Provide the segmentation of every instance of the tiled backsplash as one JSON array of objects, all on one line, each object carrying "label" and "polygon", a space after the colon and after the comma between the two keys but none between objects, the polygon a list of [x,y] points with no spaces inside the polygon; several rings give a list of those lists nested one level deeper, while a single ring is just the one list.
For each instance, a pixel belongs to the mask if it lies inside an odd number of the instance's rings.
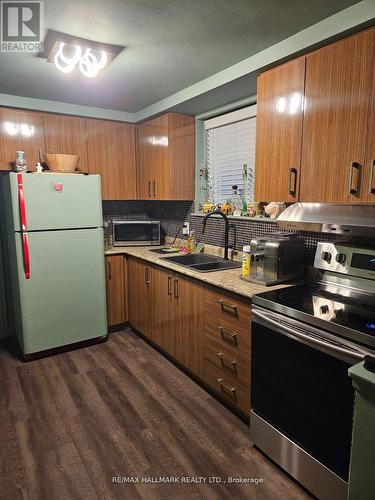
[{"label": "tiled backsplash", "polygon": [[[210,218],[207,222],[205,234],[202,234],[202,216],[192,214],[194,207],[194,203],[187,201],[108,201],[103,203],[103,212],[105,217],[110,218],[120,217],[125,218],[137,218],[161,220],[162,236],[174,237],[184,221],[190,221],[190,230],[196,231],[196,241],[218,246],[224,246],[224,220],[217,218]],[[230,219],[229,243],[237,250],[241,250],[244,245],[249,244],[252,238],[266,235],[280,230],[276,222],[268,221],[257,221],[253,219]],[[305,260],[307,265],[312,264],[318,241],[344,242],[366,246],[375,246],[375,238],[352,238],[344,236],[310,232],[300,232],[305,241]],[[281,232],[289,232],[284,230]]]}]

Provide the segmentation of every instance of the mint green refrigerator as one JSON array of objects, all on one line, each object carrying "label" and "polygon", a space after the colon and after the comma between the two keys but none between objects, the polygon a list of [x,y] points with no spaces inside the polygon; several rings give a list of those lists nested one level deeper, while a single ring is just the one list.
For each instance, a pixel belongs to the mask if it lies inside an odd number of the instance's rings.
[{"label": "mint green refrigerator", "polygon": [[70,175],[46,173],[41,174],[33,173],[21,174],[11,173],[3,179],[2,188],[6,233],[8,277],[8,294],[11,298],[11,322],[20,347],[26,358],[37,353],[85,341],[104,338],[107,334],[105,275],[103,229],[100,175]]}]

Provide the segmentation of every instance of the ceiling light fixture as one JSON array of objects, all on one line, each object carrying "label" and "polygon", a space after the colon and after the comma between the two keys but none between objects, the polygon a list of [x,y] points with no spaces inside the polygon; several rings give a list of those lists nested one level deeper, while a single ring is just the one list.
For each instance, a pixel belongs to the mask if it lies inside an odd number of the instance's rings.
[{"label": "ceiling light fixture", "polygon": [[63,73],[71,73],[75,68],[79,68],[82,75],[88,78],[92,78],[98,75],[99,71],[109,64],[125,47],[102,43],[84,39],[66,34],[49,30],[44,42],[44,52],[37,55],[41,57],[46,58],[48,62],[53,62],[56,68]]}]

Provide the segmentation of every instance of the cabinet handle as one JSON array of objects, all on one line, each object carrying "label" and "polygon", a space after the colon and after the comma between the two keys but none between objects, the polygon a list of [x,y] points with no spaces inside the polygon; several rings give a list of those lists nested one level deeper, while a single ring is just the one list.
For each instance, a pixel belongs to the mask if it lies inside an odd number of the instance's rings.
[{"label": "cabinet handle", "polygon": [[179,280],[177,279],[175,279],[174,282],[174,298],[177,299],[179,298],[179,283],[178,285]]},{"label": "cabinet handle", "polygon": [[238,313],[236,304],[231,305],[229,304],[228,304],[221,299],[217,301],[220,305],[222,312],[230,314],[234,316],[238,317]]},{"label": "cabinet handle", "polygon": [[374,174],[375,164],[375,159],[372,159],[370,163],[370,169],[369,188],[369,194],[375,194],[375,187],[373,187]]},{"label": "cabinet handle", "polygon": [[218,328],[220,332],[221,336],[221,338],[225,341],[229,342],[235,345],[238,345],[237,339],[237,335],[235,334],[230,333],[226,331],[225,331],[224,327],[220,326]]},{"label": "cabinet handle", "polygon": [[107,276],[110,281],[112,278],[111,266],[111,262],[109,261],[107,261]]},{"label": "cabinet handle", "polygon": [[149,268],[147,267],[145,267],[145,285],[149,285],[151,282],[151,280],[149,278]]},{"label": "cabinet handle", "polygon": [[154,180],[152,181],[153,185],[153,196],[156,197],[156,181]]},{"label": "cabinet handle", "polygon": [[225,394],[230,396],[233,400],[236,400],[236,388],[234,387],[232,387],[226,384],[222,378],[218,378],[217,380],[219,383],[221,387],[221,391]]},{"label": "cabinet handle", "polygon": [[221,366],[221,367],[230,371],[234,373],[237,373],[237,361],[233,360],[233,361],[226,360],[223,354],[224,353],[219,353],[217,354],[220,360]]},{"label": "cabinet handle", "polygon": [[[351,162],[349,168],[349,194],[359,194],[361,180],[360,177],[361,177],[360,172],[361,174],[360,164],[356,162]],[[357,186],[353,188],[353,174],[355,168],[357,171]]]},{"label": "cabinet handle", "polygon": [[152,183],[152,181],[150,180],[148,181],[149,191],[148,189],[149,197],[153,196],[152,195],[151,189]]},{"label": "cabinet handle", "polygon": [[172,293],[172,277],[170,276],[168,276],[168,294],[169,296],[172,295],[173,291]]},{"label": "cabinet handle", "polygon": [[[293,168],[289,168],[288,185],[288,191],[289,195],[293,195],[294,196],[296,195],[297,183],[297,177],[298,173],[297,169],[292,167]],[[292,176],[293,178],[293,184],[292,181]]]}]

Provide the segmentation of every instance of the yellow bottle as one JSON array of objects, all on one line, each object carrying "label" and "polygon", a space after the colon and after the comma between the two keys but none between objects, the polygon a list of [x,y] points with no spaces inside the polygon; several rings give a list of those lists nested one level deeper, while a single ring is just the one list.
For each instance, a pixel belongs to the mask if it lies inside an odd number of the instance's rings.
[{"label": "yellow bottle", "polygon": [[247,245],[243,246],[242,267],[242,277],[247,278],[250,276],[251,262],[250,245]]},{"label": "yellow bottle", "polygon": [[196,242],[195,231],[191,231],[189,236],[187,246],[188,250],[190,253],[194,253],[196,245]]}]

